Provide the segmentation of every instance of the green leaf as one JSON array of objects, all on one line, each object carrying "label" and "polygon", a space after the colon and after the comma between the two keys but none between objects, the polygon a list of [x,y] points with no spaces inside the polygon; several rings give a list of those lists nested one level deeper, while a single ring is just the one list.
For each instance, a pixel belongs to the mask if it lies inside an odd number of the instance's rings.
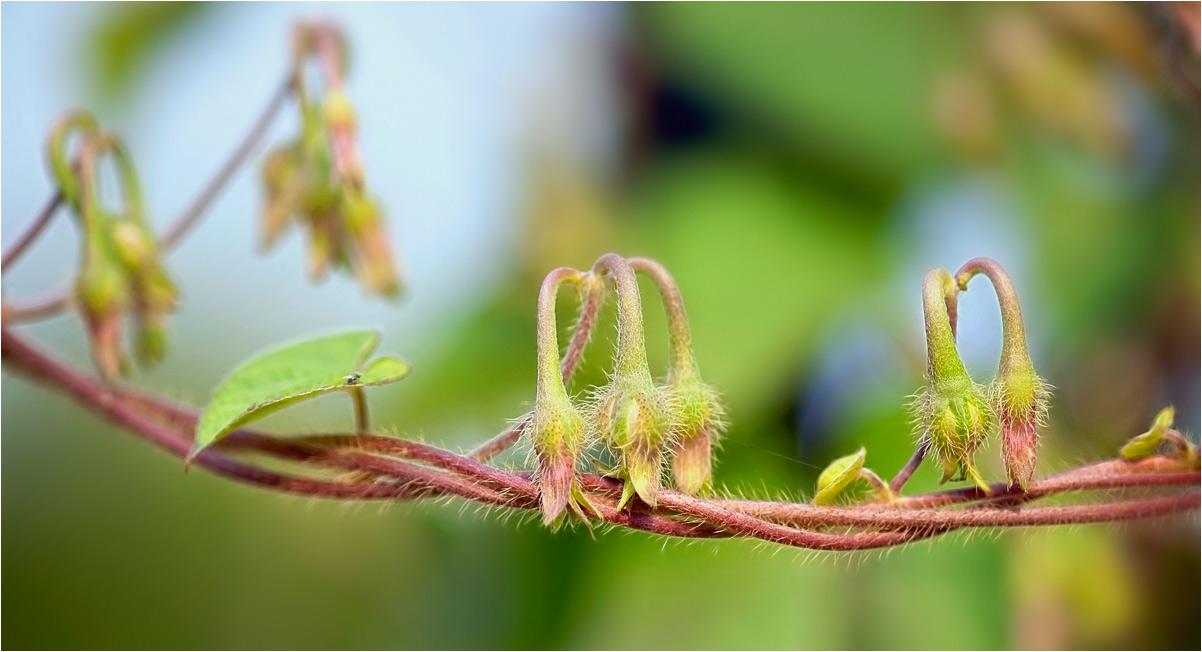
[{"label": "green leaf", "polygon": [[313,339],[294,344],[259,355],[233,371],[215,391],[199,422],[189,461],[204,448],[241,426],[294,403],[326,392],[391,383],[404,378],[410,371],[410,367],[399,359],[388,356],[379,357],[367,364],[367,360],[378,344],[379,334],[373,331],[358,331]]},{"label": "green leaf", "polygon": [[1146,458],[1156,454],[1158,448],[1163,439],[1162,434],[1159,430],[1154,429],[1133,438],[1126,443],[1121,450],[1121,455],[1128,460],[1134,461]]},{"label": "green leaf", "polygon": [[857,452],[837,459],[832,462],[823,470],[818,479],[818,492],[814,499],[814,504],[821,505],[829,504],[845,489],[858,478],[866,457],[866,449],[861,447]]},{"label": "green leaf", "polygon": [[1150,430],[1129,440],[1121,449],[1121,454],[1125,459],[1134,461],[1146,458],[1156,454],[1159,446],[1165,438],[1165,432],[1172,427],[1175,412],[1173,407],[1166,407],[1157,414]]}]

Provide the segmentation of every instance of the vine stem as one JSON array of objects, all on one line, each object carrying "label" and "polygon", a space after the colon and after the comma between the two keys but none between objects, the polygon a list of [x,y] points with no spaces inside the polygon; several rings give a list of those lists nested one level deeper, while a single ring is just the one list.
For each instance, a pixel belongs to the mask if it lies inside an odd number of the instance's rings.
[{"label": "vine stem", "polygon": [[[619,510],[614,506],[622,485],[615,480],[593,475],[580,475],[581,482],[605,523],[665,535],[698,538],[742,536],[803,548],[841,551],[895,546],[962,528],[1049,525],[1137,519],[1198,509],[1198,492],[1188,491],[1165,496],[1089,504],[997,509],[984,502],[968,510],[935,508],[926,505],[973,500],[975,488],[931,495],[860,507],[831,507],[755,501],[706,500],[667,490],[661,492],[658,510],[650,513],[637,501],[635,509]],[[480,503],[527,510],[538,509],[537,494],[527,472],[507,472],[446,451],[412,441],[374,435],[318,435],[280,440],[242,429],[197,457],[196,464],[226,477],[291,493],[335,499],[388,499],[455,496]],[[96,381],[48,356],[6,329],[0,328],[3,360],[180,458],[192,448],[188,431],[195,422],[195,412],[155,396]],[[1149,486],[1198,487],[1199,474],[1168,458],[1151,458],[1137,463],[1116,460],[1083,467],[1032,483],[1030,495],[1038,496],[1060,491]],[[226,455],[240,449],[370,477],[352,481],[318,479],[265,470]],[[801,526],[865,528],[864,532],[815,532]]]},{"label": "vine stem", "polygon": [[205,213],[208,208],[238,169],[250,155],[265,135],[273,120],[283,107],[295,85],[296,71],[289,72],[270,97],[268,102],[243,138],[216,173],[187,207],[163,233],[159,240],[159,246],[165,251],[171,250]]},{"label": "vine stem", "polygon": [[[199,220],[239,168],[251,154],[262,139],[294,88],[296,76],[295,70],[291,70],[274,92],[250,129],[215,174],[183,211],[164,231],[157,243],[164,253],[173,249]],[[71,304],[67,290],[56,294],[43,298],[4,305],[4,319],[5,323],[17,323],[45,319],[55,316]],[[3,268],[7,268],[41,233],[63,198],[61,190],[57,191],[29,230],[13,248],[3,256]]]},{"label": "vine stem", "polygon": [[919,467],[924,460],[929,448],[929,439],[924,435],[920,441],[915,451],[904,467],[892,480],[889,485],[890,490],[895,494],[900,492],[908,480]]},{"label": "vine stem", "polygon": [[64,199],[64,195],[61,190],[57,190],[33,222],[8,251],[4,252],[0,265],[0,271],[5,270],[22,255],[27,248],[35,241],[52,219]]}]

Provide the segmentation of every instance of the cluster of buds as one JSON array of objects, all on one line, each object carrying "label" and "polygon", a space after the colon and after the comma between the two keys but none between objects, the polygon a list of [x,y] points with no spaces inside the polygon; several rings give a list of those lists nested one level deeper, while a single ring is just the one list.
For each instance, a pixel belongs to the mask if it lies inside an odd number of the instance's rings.
[{"label": "cluster of buds", "polygon": [[923,300],[928,356],[926,384],[915,402],[919,427],[930,448],[938,457],[943,466],[942,481],[970,479],[982,489],[989,489],[974,465],[973,453],[984,440],[992,422],[992,414],[983,388],[972,381],[957,351],[953,327],[957,293],[957,288],[950,274],[942,269],[933,269],[924,277]]},{"label": "cluster of buds", "polygon": [[[94,360],[100,373],[109,379],[127,372],[128,365],[121,339],[122,319],[127,312],[133,314],[138,331],[137,355],[144,363],[162,359],[166,349],[165,318],[176,306],[178,295],[161,264],[158,245],[144,217],[137,175],[128,152],[119,139],[101,130],[92,115],[74,111],[61,119],[51,132],[48,145],[51,168],[65,200],[77,216],[81,227],[83,248],[80,271],[76,284],[76,296],[86,324]],[[106,153],[116,166],[124,202],[123,210],[111,211],[101,205],[97,180],[98,165]],[[77,164],[69,163],[66,142],[77,132],[79,140]]]},{"label": "cluster of buds", "polygon": [[[382,296],[396,296],[401,287],[381,209],[365,190],[365,178],[356,143],[357,120],[343,87],[345,71],[345,42],[333,25],[299,25],[295,35],[293,84],[300,109],[301,133],[295,140],[268,153],[263,170],[263,180],[267,195],[261,226],[263,248],[271,248],[291,222],[306,225],[309,235],[308,271],[311,279],[318,282],[330,269],[344,269],[354,274],[366,290]],[[324,90],[322,97],[312,97],[305,83],[304,63],[313,56],[320,60]]]},{"label": "cluster of buds", "polygon": [[[969,478],[984,491],[989,489],[974,466],[973,453],[995,424],[1001,434],[1003,459],[1010,485],[1025,489],[1033,477],[1037,456],[1037,430],[1046,418],[1050,387],[1036,373],[1028,353],[1025,331],[1016,292],[1008,275],[995,260],[977,257],[965,264],[954,277],[942,269],[932,269],[924,279],[923,298],[928,354],[927,384],[916,400],[917,419],[922,435],[943,464],[943,480]],[[987,390],[972,381],[956,350],[955,329],[957,296],[977,274],[983,274],[991,280],[998,298],[1002,318],[1003,344],[997,375]]]},{"label": "cluster of buds", "polygon": [[655,384],[648,364],[644,336],[641,301],[635,273],[627,261],[613,253],[599,259],[593,269],[594,273],[611,279],[616,290],[618,307],[618,334],[613,372],[609,384],[597,393],[595,410],[596,424],[603,442],[618,454],[619,465],[615,475],[625,480],[619,507],[623,506],[636,494],[649,506],[656,506],[661,487],[665,451],[674,432],[672,395],[666,388]]},{"label": "cluster of buds", "polygon": [[689,325],[679,289],[671,275],[657,262],[642,257],[629,260],[634,271],[650,276],[661,296],[668,322],[671,351],[667,384],[672,414],[670,421],[672,431],[671,438],[672,470],[677,489],[688,494],[696,494],[710,489],[712,485],[712,452],[725,426],[724,411],[716,391],[702,380],[693,350]]},{"label": "cluster of buds", "polygon": [[[655,506],[662,487],[666,459],[670,454],[677,488],[689,494],[706,490],[712,482],[712,449],[722,429],[722,410],[715,391],[701,381],[692,349],[688,326],[678,288],[669,274],[656,262],[644,259],[626,259],[611,253],[600,258],[589,273],[561,267],[547,276],[540,291],[538,338],[538,394],[528,430],[530,443],[538,460],[540,495],[545,523],[555,523],[568,507],[583,519],[583,508],[591,508],[575,481],[575,464],[590,437],[598,437],[617,457],[617,466],[610,475],[624,480],[623,493],[617,507],[624,508],[635,495],[646,505]],[[566,391],[558,353],[555,319],[555,290],[564,282],[572,282],[585,298],[583,320],[591,324],[603,296],[612,283],[618,302],[618,334],[614,367],[609,384],[597,391],[589,407],[575,406]],[[651,277],[662,295],[671,330],[672,360],[666,384],[656,384],[648,366],[636,270]]]}]

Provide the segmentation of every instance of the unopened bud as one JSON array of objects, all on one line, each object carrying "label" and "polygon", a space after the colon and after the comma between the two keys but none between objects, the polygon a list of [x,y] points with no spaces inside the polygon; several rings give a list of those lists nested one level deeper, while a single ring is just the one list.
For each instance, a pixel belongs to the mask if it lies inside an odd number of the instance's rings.
[{"label": "unopened bud", "polygon": [[660,293],[668,322],[671,350],[668,383],[671,409],[673,472],[677,488],[684,493],[695,494],[709,487],[712,482],[712,449],[724,426],[723,417],[724,412],[716,391],[702,381],[693,349],[689,324],[678,285],[667,270],[656,261],[645,258],[633,258],[628,261],[632,269],[651,277]]},{"label": "unopened bud", "polygon": [[537,353],[537,389],[534,414],[527,432],[539,463],[538,485],[544,524],[551,525],[559,519],[572,499],[575,478],[574,465],[583,444],[586,423],[569,398],[561,376],[555,311],[556,295],[560,285],[567,281],[578,281],[581,273],[571,268],[557,268],[543,280],[538,300]]},{"label": "unopened bud", "polygon": [[1003,346],[997,375],[990,388],[990,405],[999,422],[1002,438],[1002,453],[1010,485],[1026,489],[1033,476],[1037,460],[1038,428],[1046,418],[1050,388],[1036,373],[1029,356],[1020,306],[1011,280],[1000,264],[990,258],[976,258],[965,264],[956,274],[956,282],[961,290],[965,290],[969,281],[977,274],[985,274],[994,286],[1001,312],[1003,333]]},{"label": "unopened bud", "polygon": [[656,506],[662,483],[663,453],[672,431],[670,397],[666,389],[651,386],[638,389],[615,390],[602,399],[598,407],[598,426],[603,439],[610,447],[619,452],[627,483],[619,509],[635,494],[652,507]]},{"label": "unopened bud", "polygon": [[324,111],[324,117],[327,127],[333,130],[345,130],[352,133],[356,127],[356,117],[354,108],[346,94],[340,90],[336,90],[329,93],[325,98]]},{"label": "unopened bud", "polygon": [[132,273],[152,262],[156,255],[156,244],[146,231],[145,227],[127,218],[113,220],[111,228],[112,239],[119,258],[127,271]]},{"label": "unopened bud", "polygon": [[944,472],[941,481],[969,479],[987,492],[988,487],[975,468],[972,455],[985,437],[991,421],[990,409],[982,388],[972,381],[958,354],[949,316],[949,308],[954,306],[956,290],[952,277],[944,269],[932,269],[924,279],[923,296],[928,355],[927,385],[915,402],[919,426],[943,465]]},{"label": "unopened bud", "polygon": [[714,390],[700,381],[694,373],[670,382],[673,433],[672,437],[673,473],[677,489],[688,494],[697,494],[712,484],[712,445],[723,426],[723,409]]},{"label": "unopened bud", "polygon": [[562,400],[547,398],[537,401],[532,421],[529,427],[530,440],[539,464],[538,484],[544,524],[549,525],[555,522],[565,510],[571,495],[575,461],[579,454],[584,435],[584,421],[564,393]]}]

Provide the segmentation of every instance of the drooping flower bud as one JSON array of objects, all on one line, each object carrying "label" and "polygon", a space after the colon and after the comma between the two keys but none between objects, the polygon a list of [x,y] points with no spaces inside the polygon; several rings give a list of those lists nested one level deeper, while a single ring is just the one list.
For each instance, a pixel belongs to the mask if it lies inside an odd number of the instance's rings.
[{"label": "drooping flower bud", "polygon": [[538,306],[537,353],[538,360],[537,391],[533,417],[527,432],[538,462],[538,486],[544,524],[551,525],[559,519],[572,498],[575,477],[574,466],[582,448],[585,432],[585,422],[569,398],[561,374],[555,311],[556,293],[563,281],[580,281],[581,273],[569,268],[560,268],[551,272],[545,279],[540,290]]},{"label": "drooping flower bud", "polygon": [[344,196],[342,209],[351,237],[355,252],[351,259],[357,276],[365,288],[381,296],[395,296],[399,291],[400,285],[390,246],[388,235],[378,205],[358,191],[349,191]]},{"label": "drooping flower bud", "polygon": [[124,374],[127,367],[125,354],[121,339],[121,325],[122,315],[129,301],[129,290],[122,270],[101,243],[89,243],[76,285],[76,290],[90,343],[92,356],[98,370],[103,377],[111,379]]},{"label": "drooping flower bud", "polygon": [[672,468],[677,488],[684,493],[697,494],[712,484],[712,451],[724,427],[723,418],[724,411],[716,391],[702,381],[692,346],[690,329],[678,286],[665,268],[653,260],[642,258],[633,258],[628,261],[632,268],[649,276],[655,283],[661,295],[669,327],[671,351],[667,390],[670,396],[669,405],[671,409]]},{"label": "drooping flower bud", "polygon": [[915,402],[919,427],[944,466],[941,481],[970,479],[987,492],[989,487],[980,476],[973,461],[973,453],[986,436],[992,417],[983,388],[972,381],[958,354],[948,309],[955,306],[957,289],[951,276],[944,269],[932,269],[924,279],[923,298],[928,356],[927,383]]},{"label": "drooping flower bud", "polygon": [[615,254],[607,254],[599,259],[594,267],[594,274],[606,273],[615,283],[618,299],[618,334],[614,370],[609,386],[602,390],[597,405],[597,422],[603,441],[618,453],[620,465],[617,474],[626,480],[619,509],[636,493],[647,505],[656,506],[662,483],[663,454],[673,432],[671,393],[655,385],[648,365],[644,339],[641,300],[634,272],[626,260]]},{"label": "drooping flower bud", "polygon": [[[346,71],[345,41],[336,27],[325,22],[297,26],[294,38],[294,69],[293,86],[300,110],[301,130],[295,140],[273,151],[264,162],[263,177],[266,196],[261,229],[265,249],[271,246],[287,225],[297,221],[308,229],[307,273],[312,282],[320,281],[331,269],[351,271],[366,291],[385,297],[398,296],[401,286],[382,212],[368,194],[356,137],[357,125],[354,109],[344,90],[343,77]],[[311,96],[301,72],[310,56],[316,59],[323,78],[323,95]]]},{"label": "drooping flower bud", "polygon": [[[121,142],[109,133],[87,132],[80,149],[78,177],[78,201],[84,251],[76,291],[92,345],[93,356],[102,375],[107,378],[123,374],[127,368],[121,340],[121,320],[126,311],[131,311],[139,329],[138,357],[145,363],[161,359],[166,347],[164,319],[176,306],[177,294],[160,261],[158,245],[143,216],[140,189],[131,158]],[[112,214],[100,206],[96,188],[97,164],[104,153],[116,164],[125,204],[120,213]]]},{"label": "drooping flower bud", "polygon": [[961,290],[965,290],[969,281],[977,274],[985,274],[993,285],[1000,305],[1002,320],[1002,351],[997,375],[989,390],[990,403],[999,423],[1002,440],[1002,450],[1009,483],[1026,489],[1033,476],[1037,458],[1037,429],[1046,418],[1051,387],[1036,374],[1028,353],[1025,331],[1017,295],[1009,276],[997,262],[989,258],[976,258],[965,264],[956,274],[956,282]]}]

